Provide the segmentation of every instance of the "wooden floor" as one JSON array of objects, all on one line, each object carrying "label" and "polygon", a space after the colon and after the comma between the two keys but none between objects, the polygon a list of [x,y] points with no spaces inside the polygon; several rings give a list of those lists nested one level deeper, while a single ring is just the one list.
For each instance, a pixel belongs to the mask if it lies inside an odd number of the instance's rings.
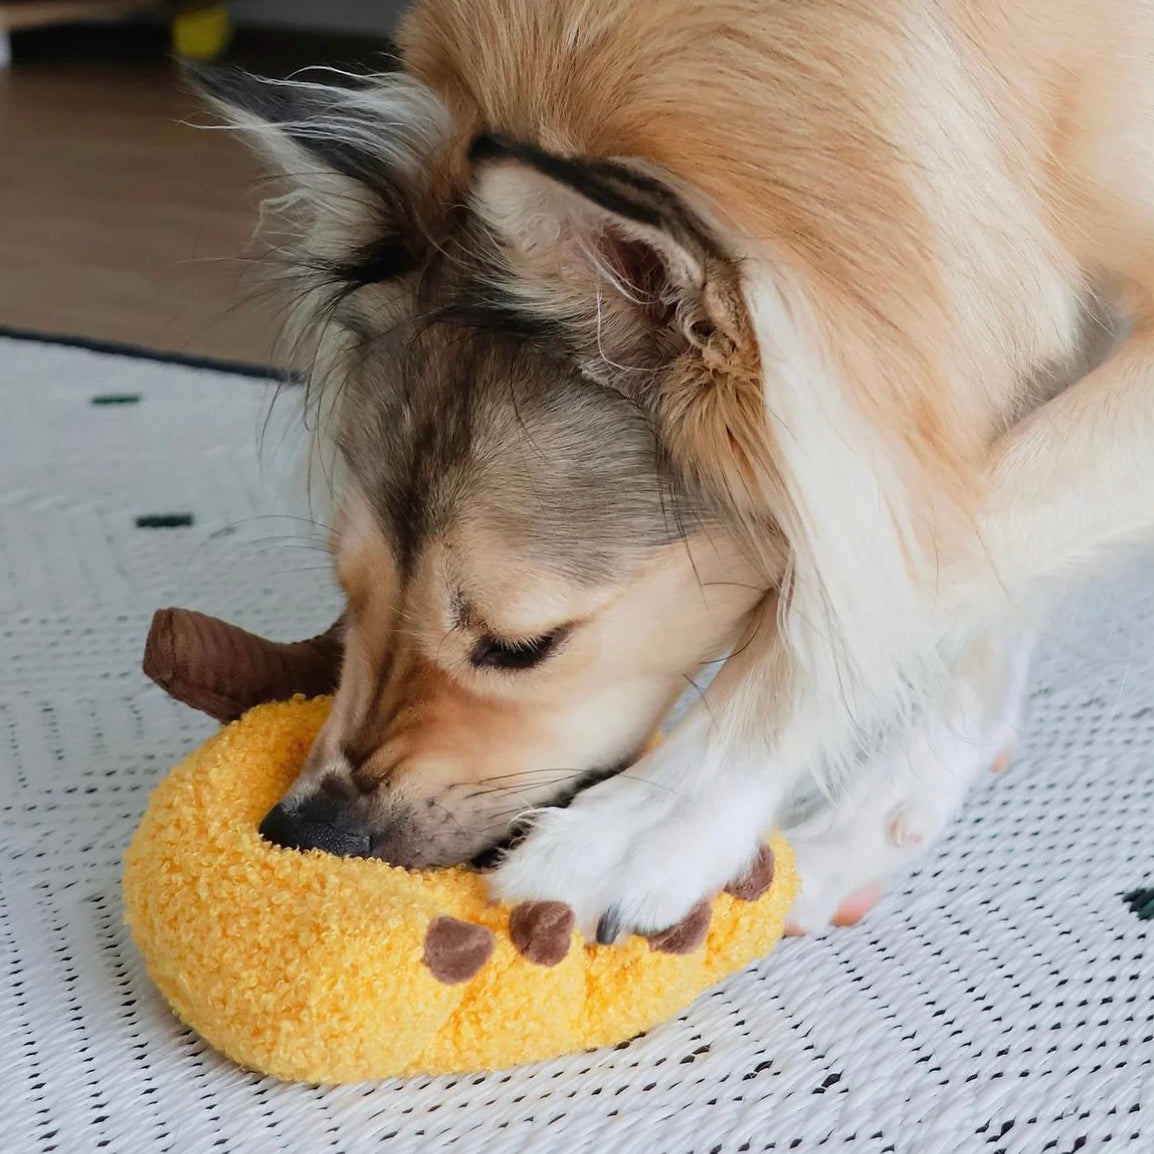
[{"label": "wooden floor", "polygon": [[0,325],[142,345],[156,350],[265,363],[273,358],[279,309],[257,265],[245,260],[256,221],[258,169],[241,145],[224,132],[197,130],[183,122],[190,118],[208,123],[159,52],[102,59],[99,53],[38,51],[21,59],[18,41],[15,67],[0,76]]}]

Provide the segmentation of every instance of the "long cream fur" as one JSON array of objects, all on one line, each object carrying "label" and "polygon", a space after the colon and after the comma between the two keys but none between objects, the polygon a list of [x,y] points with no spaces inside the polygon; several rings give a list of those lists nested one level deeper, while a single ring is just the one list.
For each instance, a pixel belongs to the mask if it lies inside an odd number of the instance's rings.
[{"label": "long cream fur", "polygon": [[[1150,344],[1142,329],[1116,359],[1022,425],[1005,431],[1031,402],[1031,381],[1075,354],[1088,293],[1119,292],[1141,323],[1154,285],[1154,11],[1136,0],[907,0],[559,2],[426,0],[411,19],[405,37],[408,66],[443,95],[463,133],[483,126],[569,153],[643,159],[694,191],[744,262],[743,291],[760,364],[759,410],[736,402],[718,415],[716,381],[706,376],[674,412],[668,436],[738,506],[752,540],[769,520],[782,527],[791,559],[776,614],[713,693],[714,724],[653,760],[652,779],[686,782],[692,759],[720,785],[728,766],[760,759],[773,765],[758,820],[770,817],[789,779],[822,758],[845,766],[863,735],[904,707],[925,705],[966,643],[1035,584],[1152,525]],[[564,837],[547,830],[507,867],[505,893],[574,895],[586,882],[560,864]],[[644,921],[677,909],[626,881],[623,902]],[[698,887],[722,881],[727,859],[692,879]]]},{"label": "long cream fur", "polygon": [[[588,370],[595,379],[632,371],[620,352],[624,287],[580,236],[598,222],[568,195],[506,169],[468,172],[467,145],[482,130],[571,157],[613,158],[665,179],[725,243],[737,281],[684,248],[656,239],[676,294],[677,320],[693,349],[665,383],[655,411],[665,445],[721,506],[773,595],[695,713],[630,776],[593,787],[566,810],[551,810],[496,875],[501,894],[570,901],[587,929],[612,910],[610,925],[666,925],[739,870],[804,775],[838,783],[880,735],[939,708],[981,639],[1045,582],[1154,526],[1154,341],[1149,333],[1154,267],[1154,6],[1144,0],[420,0],[402,31],[407,79],[384,86],[437,140],[438,158],[425,177],[472,207],[507,251],[524,296],[570,317],[584,310],[593,335]],[[1038,409],[1038,383],[1077,359],[1086,307],[1098,294],[1126,313],[1135,331],[1114,358]],[[694,344],[702,314],[712,335]]]},{"label": "long cream fur", "polygon": [[[636,158],[655,165],[692,190],[723,225],[746,270],[744,290],[760,358],[762,412],[729,411],[709,420],[710,389],[685,403],[671,434],[684,454],[760,504],[745,510],[754,539],[769,517],[784,527],[792,560],[779,624],[793,659],[793,691],[783,703],[757,701],[758,712],[780,712],[779,724],[809,713],[829,738],[831,717],[845,715],[847,743],[935,674],[942,566],[977,549],[986,446],[1012,418],[1038,368],[1072,354],[1082,293],[1100,271],[1070,243],[1089,239],[1073,220],[1079,148],[1123,126],[1090,122],[1084,70],[1110,68],[1133,37],[1120,18],[1144,12],[1140,4],[1113,5],[1115,26],[1089,3],[824,0],[820,3],[583,0],[549,5],[497,0],[480,5],[431,0],[417,8],[405,32],[406,63],[445,97],[461,133],[483,126],[575,154]],[[734,459],[732,430],[750,422],[767,452]]]}]

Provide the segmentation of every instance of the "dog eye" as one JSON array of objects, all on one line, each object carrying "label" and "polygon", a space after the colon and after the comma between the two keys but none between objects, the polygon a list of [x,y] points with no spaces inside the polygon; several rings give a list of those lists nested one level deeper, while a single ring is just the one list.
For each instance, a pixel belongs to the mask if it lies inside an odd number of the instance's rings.
[{"label": "dog eye", "polygon": [[512,642],[487,636],[480,639],[470,655],[470,663],[476,668],[496,668],[508,670],[524,670],[534,667],[546,659],[555,648],[563,631],[559,629],[536,638]]}]

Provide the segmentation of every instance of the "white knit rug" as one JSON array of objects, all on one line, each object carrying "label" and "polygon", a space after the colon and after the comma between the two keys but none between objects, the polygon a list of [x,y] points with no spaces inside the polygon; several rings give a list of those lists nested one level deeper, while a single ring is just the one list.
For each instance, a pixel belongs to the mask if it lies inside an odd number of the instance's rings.
[{"label": "white knit rug", "polygon": [[[1074,599],[1060,615],[1035,667],[1028,738],[1009,774],[983,782],[947,841],[859,927],[782,945],[771,957],[701,999],[680,1018],[627,1045],[493,1076],[400,1081],[327,1090],[279,1084],[233,1067],[179,1025],[150,986],[120,919],[120,855],[158,777],[212,727],[147,684],[138,670],[141,645],[153,607],[176,602],[289,638],[328,624],[335,603],[310,525],[268,514],[291,514],[285,482],[263,470],[258,445],[269,390],[245,377],[45,344],[0,340],[0,1087],[0,1148],[4,1153],[117,1151],[231,1152],[634,1151],[656,1154],[833,1149],[914,1153],[1154,1150],[1154,922],[1139,921],[1121,895],[1154,881],[1154,561],[1140,560]],[[137,528],[137,517],[192,517],[189,527]],[[276,436],[265,439],[265,459],[278,458]]]}]

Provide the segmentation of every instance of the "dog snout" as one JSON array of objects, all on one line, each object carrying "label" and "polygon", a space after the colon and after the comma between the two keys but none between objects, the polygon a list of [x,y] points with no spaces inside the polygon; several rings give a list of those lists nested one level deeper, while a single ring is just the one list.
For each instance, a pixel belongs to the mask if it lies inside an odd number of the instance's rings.
[{"label": "dog snout", "polygon": [[341,798],[323,790],[300,801],[279,803],[270,810],[259,827],[260,835],[277,846],[303,851],[315,849],[341,857],[376,857],[398,867],[425,868],[458,864],[470,856],[470,852],[445,845],[444,830],[421,820],[415,807],[395,803],[386,815],[363,804],[360,798]]},{"label": "dog snout", "polygon": [[348,806],[329,796],[317,794],[297,804],[288,805],[278,802],[266,816],[259,827],[260,836],[280,847],[299,850],[317,849],[341,857],[367,857],[371,854],[372,836],[367,824]]}]

